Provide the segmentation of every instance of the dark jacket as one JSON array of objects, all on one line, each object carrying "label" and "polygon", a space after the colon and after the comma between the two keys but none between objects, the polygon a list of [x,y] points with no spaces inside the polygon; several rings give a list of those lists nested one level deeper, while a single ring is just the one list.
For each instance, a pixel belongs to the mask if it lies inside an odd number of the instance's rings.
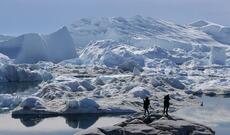
[{"label": "dark jacket", "polygon": [[147,97],[144,101],[144,109],[148,109],[150,104],[150,102],[148,98]]},{"label": "dark jacket", "polygon": [[164,98],[164,106],[168,107],[170,103],[169,102],[170,98],[169,95],[166,95]]}]

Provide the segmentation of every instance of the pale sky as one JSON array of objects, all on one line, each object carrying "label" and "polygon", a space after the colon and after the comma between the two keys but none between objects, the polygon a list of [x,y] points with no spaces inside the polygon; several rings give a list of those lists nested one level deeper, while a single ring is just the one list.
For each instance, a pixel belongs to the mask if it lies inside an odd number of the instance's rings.
[{"label": "pale sky", "polygon": [[156,19],[161,19],[181,24],[186,24],[198,20],[206,20],[225,25],[230,26],[230,0],[0,0],[0,34],[17,35],[34,32],[43,33],[49,33],[53,32],[63,26],[68,25],[76,20],[80,18],[99,17],[115,17],[113,16],[131,17],[135,15],[139,15],[152,17]]}]

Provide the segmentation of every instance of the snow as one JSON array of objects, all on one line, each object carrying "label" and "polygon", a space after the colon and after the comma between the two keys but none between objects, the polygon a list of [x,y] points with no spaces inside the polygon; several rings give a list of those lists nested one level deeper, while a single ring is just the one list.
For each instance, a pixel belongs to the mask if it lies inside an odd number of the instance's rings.
[{"label": "snow", "polygon": [[81,48],[85,48],[89,43],[94,42],[101,40],[106,40],[110,39],[121,42],[124,44],[133,45],[137,47],[143,48],[147,48],[157,46],[168,49],[182,48],[188,51],[192,49],[195,45],[208,45],[206,46],[215,45],[222,45],[216,41],[211,37],[207,34],[190,26],[184,25],[178,25],[173,23],[160,20],[155,20],[151,17],[146,18],[139,16],[135,16],[130,18],[124,18],[120,17],[106,18],[82,19],[73,23],[72,25],[68,27],[71,32],[76,45]]},{"label": "snow", "polygon": [[11,61],[9,57],[1,53],[0,54],[0,65],[10,63]]},{"label": "snow", "polygon": [[41,98],[49,100],[51,100],[63,97],[67,97],[71,91],[71,88],[66,85],[54,83],[49,83],[51,84],[42,84],[41,88],[38,92],[37,91],[34,95]]},{"label": "snow", "polygon": [[[138,66],[139,69],[141,67],[137,65],[145,66],[144,65],[144,58],[138,54],[136,54],[131,51],[136,50],[137,50],[137,48],[127,45],[119,44],[121,43],[111,40],[101,40],[103,41],[98,41],[94,43],[88,45],[82,52],[79,57],[85,64],[95,64],[104,65],[108,67],[115,67],[124,65],[126,68],[125,64],[129,64],[132,60],[132,63],[135,62],[135,65]],[[133,71],[133,67],[129,67],[131,68],[124,69],[126,70]]]}]

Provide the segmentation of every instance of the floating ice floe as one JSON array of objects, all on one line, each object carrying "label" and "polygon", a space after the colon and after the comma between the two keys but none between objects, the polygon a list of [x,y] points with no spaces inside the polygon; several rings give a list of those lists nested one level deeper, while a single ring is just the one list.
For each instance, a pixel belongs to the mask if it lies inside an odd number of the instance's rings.
[{"label": "floating ice floe", "polygon": [[22,98],[20,98],[20,97],[16,95],[6,94],[0,94],[0,109],[3,108],[12,109],[21,103]]},{"label": "floating ice floe", "polygon": [[63,111],[66,113],[95,113],[99,112],[99,106],[94,100],[87,98],[85,98],[78,101],[79,100],[72,100],[68,101],[66,106],[66,110]]}]

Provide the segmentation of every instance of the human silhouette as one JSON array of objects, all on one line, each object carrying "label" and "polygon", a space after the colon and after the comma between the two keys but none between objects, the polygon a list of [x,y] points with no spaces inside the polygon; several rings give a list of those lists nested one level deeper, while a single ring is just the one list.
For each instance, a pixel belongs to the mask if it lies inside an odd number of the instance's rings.
[{"label": "human silhouette", "polygon": [[144,107],[143,105],[144,110],[144,114],[146,117],[146,112],[147,112],[149,116],[149,110],[148,110],[150,103],[149,98],[147,96],[144,100]]},{"label": "human silhouette", "polygon": [[170,99],[169,94],[165,96],[164,99],[164,109],[163,114],[165,114],[165,112],[167,117],[168,115],[168,109],[170,104],[169,101]]}]

